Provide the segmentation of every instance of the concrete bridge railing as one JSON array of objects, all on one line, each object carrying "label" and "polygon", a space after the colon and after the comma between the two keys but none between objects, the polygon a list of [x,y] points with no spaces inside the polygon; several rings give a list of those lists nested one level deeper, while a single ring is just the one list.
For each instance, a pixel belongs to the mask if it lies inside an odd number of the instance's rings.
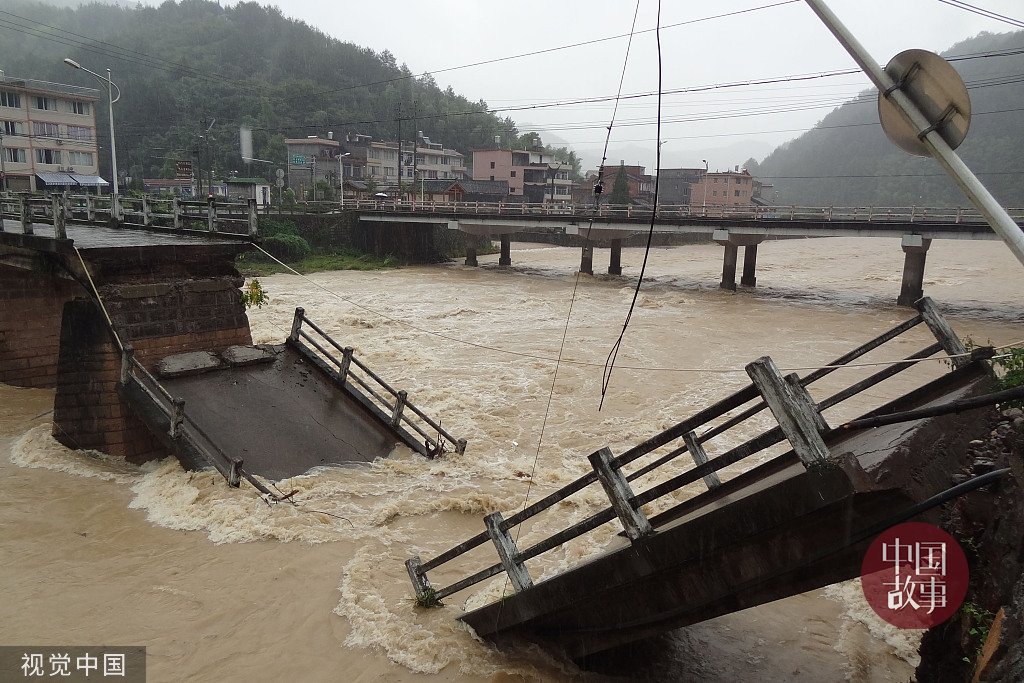
[{"label": "concrete bridge railing", "polygon": [[[805,220],[819,222],[860,222],[871,223],[898,222],[985,223],[984,217],[975,209],[958,207],[897,206],[893,207],[859,206],[725,206],[675,205],[659,204],[656,213],[651,206],[624,206],[559,203],[512,203],[404,200],[400,199],[345,199],[339,206],[343,209],[396,213],[513,216],[550,216],[584,218],[600,217],[619,219],[638,219],[654,217],[665,220],[680,219],[786,220],[791,221]],[[1024,220],[1024,208],[1006,209],[1016,221]]]},{"label": "concrete bridge railing", "polygon": [[[648,520],[640,507],[673,493],[688,484],[703,480],[708,490],[730,486],[721,482],[716,472],[786,440],[805,469],[818,467],[832,456],[822,437],[832,430],[820,413],[942,351],[952,356],[955,367],[965,363],[965,349],[929,298],[917,301],[918,315],[802,378],[794,374],[783,377],[769,357],[758,359],[745,368],[753,383],[616,457],[606,447],[588,456],[594,470],[505,520],[499,512],[485,517],[485,531],[424,563],[417,555],[405,563],[419,603],[429,605],[505,571],[517,594],[534,586],[526,562],[617,518],[631,542],[655,533],[655,529],[693,510],[687,500]],[[938,342],[816,403],[805,387],[908,331],[923,322],[930,328]],[[599,481],[611,503],[607,508],[522,550],[515,545],[512,530],[571,496]],[[500,561],[449,585],[434,589],[428,578],[428,573],[491,541]],[[767,406],[779,425],[710,459],[704,444],[763,411]],[[688,471],[649,484],[645,490],[635,494],[630,485],[642,477],[658,473],[659,469],[687,451],[696,465]],[[624,467],[680,439],[683,443],[627,475]],[[755,401],[750,406],[717,425],[710,424]]]},{"label": "concrete bridge railing", "polygon": [[[303,342],[310,344],[329,364],[327,369],[339,386],[351,385],[358,388],[358,393],[372,402],[373,407],[386,419],[392,429],[409,428],[422,440],[423,448],[417,449],[429,457],[435,457],[454,450],[457,454],[464,454],[468,440],[456,438],[408,400],[408,393],[404,390],[397,390],[371,370],[355,356],[353,347],[343,347],[305,316],[304,309],[300,307],[295,310],[291,332],[287,342],[298,347]],[[317,335],[307,332],[304,326]]]},{"label": "concrete bridge railing", "polygon": [[[258,236],[258,216],[255,200],[249,199],[246,203],[219,201],[212,197],[204,201],[188,201],[177,198],[131,197],[118,197],[116,201],[110,195],[71,195],[67,193],[55,193],[40,196],[29,193],[8,193],[0,197],[0,218],[20,221],[22,233],[33,234],[35,221],[52,224],[56,238],[66,238],[66,227],[69,222],[75,222],[122,227],[161,228],[177,230],[201,230],[212,233],[246,234],[252,237]],[[0,232],[4,226],[0,220]]]}]

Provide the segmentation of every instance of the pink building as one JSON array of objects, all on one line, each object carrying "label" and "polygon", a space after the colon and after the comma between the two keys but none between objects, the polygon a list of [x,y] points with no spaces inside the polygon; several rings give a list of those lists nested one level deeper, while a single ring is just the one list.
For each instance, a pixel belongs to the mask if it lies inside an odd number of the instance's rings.
[{"label": "pink building", "polygon": [[702,182],[692,184],[690,202],[691,207],[716,206],[748,206],[753,203],[754,193],[753,177],[744,169],[741,171],[709,172]]}]

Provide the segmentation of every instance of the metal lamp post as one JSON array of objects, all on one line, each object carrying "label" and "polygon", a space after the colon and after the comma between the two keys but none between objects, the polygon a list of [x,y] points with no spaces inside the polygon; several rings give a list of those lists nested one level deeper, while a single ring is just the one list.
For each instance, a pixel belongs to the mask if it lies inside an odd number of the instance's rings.
[{"label": "metal lamp post", "polygon": [[344,169],[342,160],[346,157],[350,156],[351,152],[346,152],[337,156],[339,168],[339,194],[340,192],[339,202],[340,206],[344,207]]},{"label": "metal lamp post", "polygon": [[708,185],[707,178],[709,169],[707,160],[702,160],[705,165],[705,175],[703,179],[704,188],[702,197],[703,201],[702,212],[702,216],[706,218],[706,197],[708,189]]},{"label": "metal lamp post", "polygon": [[[119,100],[121,95],[120,89],[111,81],[111,70],[107,69],[107,76],[103,77],[99,74],[82,66],[70,58],[64,58],[64,63],[75,69],[83,70],[93,76],[98,80],[107,84],[109,106],[108,107],[111,140],[110,144],[111,152],[112,176],[111,221],[116,224],[120,221],[120,210],[118,184],[118,175],[116,157],[116,150],[113,111],[113,104]],[[117,97],[113,96],[113,90],[117,90]]]}]

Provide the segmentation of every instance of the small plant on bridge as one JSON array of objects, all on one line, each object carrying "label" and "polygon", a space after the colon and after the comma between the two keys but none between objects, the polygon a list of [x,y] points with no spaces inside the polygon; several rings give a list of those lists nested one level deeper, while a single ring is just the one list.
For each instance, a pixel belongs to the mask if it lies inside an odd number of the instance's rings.
[{"label": "small plant on bridge", "polygon": [[416,596],[416,605],[423,608],[442,607],[444,606],[443,602],[438,598],[435,589],[429,587],[426,591]]},{"label": "small plant on bridge", "polygon": [[269,303],[269,298],[258,279],[253,278],[244,286],[241,298],[243,304],[248,308],[255,306],[260,309],[264,304]]}]

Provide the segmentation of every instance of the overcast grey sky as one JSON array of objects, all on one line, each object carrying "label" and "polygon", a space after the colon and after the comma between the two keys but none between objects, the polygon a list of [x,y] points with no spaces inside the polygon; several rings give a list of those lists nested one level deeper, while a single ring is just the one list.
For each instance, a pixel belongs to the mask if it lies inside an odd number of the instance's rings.
[{"label": "overcast grey sky", "polygon": [[[540,130],[545,142],[570,145],[584,156],[586,167],[597,167],[615,103],[609,102],[546,106],[581,99],[615,96],[625,67],[622,93],[632,95],[657,91],[656,0],[594,0],[582,1],[518,0],[513,3],[473,0],[394,0],[378,5],[362,2],[329,3],[322,0],[270,1],[287,16],[304,21],[332,37],[378,51],[389,50],[415,74],[430,72],[442,88],[449,86],[472,100],[485,99],[493,109],[514,108],[506,112],[525,130]],[[661,12],[662,89],[667,91],[853,68],[853,61],[802,0],[721,0],[717,3],[663,0]],[[705,157],[713,168],[726,168],[752,157],[760,159],[776,145],[805,131],[840,103],[870,86],[865,76],[857,75],[665,95],[662,102],[662,167],[699,166]],[[828,0],[828,4],[881,65],[903,49],[921,48],[939,52],[983,30],[996,33],[1015,30],[1012,26],[933,0]],[[656,98],[650,95],[621,102],[615,115],[609,163],[643,163],[653,170],[657,137],[654,126]],[[970,5],[1024,20],[1022,0],[967,0]],[[637,13],[632,44],[628,38]]]}]

